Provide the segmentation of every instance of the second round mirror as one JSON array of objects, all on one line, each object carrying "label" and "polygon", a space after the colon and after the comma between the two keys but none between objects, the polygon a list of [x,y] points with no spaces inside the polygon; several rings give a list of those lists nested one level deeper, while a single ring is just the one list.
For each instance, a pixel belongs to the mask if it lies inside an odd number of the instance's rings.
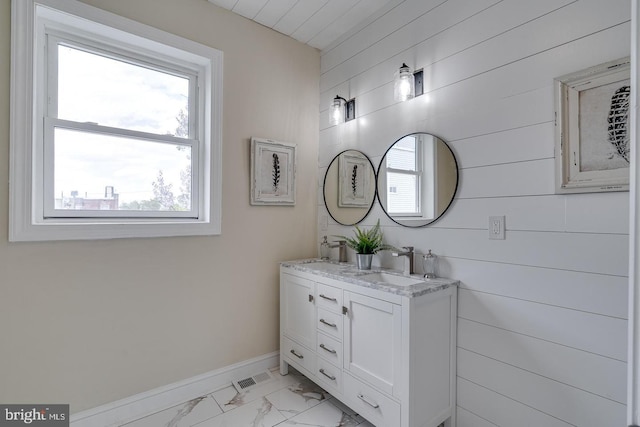
[{"label": "second round mirror", "polygon": [[437,220],[447,209],[453,200],[458,185],[458,170],[456,161],[452,151],[444,141],[433,135],[425,133],[413,133],[400,138],[386,152],[381,161],[377,177],[377,194],[382,208],[391,219],[399,224],[409,227],[422,227]]}]

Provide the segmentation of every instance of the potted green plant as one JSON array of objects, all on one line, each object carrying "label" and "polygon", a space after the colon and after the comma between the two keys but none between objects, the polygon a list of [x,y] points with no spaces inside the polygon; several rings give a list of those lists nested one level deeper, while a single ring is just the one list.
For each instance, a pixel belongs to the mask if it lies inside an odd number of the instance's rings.
[{"label": "potted green plant", "polygon": [[371,269],[372,258],[374,254],[382,250],[396,250],[394,246],[387,245],[383,243],[383,234],[380,225],[379,219],[373,228],[366,230],[355,226],[354,233],[355,237],[339,236],[335,236],[345,240],[347,246],[356,251],[356,262],[358,269],[367,270]]}]

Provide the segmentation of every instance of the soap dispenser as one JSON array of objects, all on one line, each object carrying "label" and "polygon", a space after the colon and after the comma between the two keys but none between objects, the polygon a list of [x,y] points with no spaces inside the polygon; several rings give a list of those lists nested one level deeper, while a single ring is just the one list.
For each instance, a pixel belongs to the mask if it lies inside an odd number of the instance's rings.
[{"label": "soap dispenser", "polygon": [[425,272],[424,277],[428,279],[432,279],[437,277],[437,258],[432,252],[430,248],[427,255],[423,255],[423,267]]},{"label": "soap dispenser", "polygon": [[327,240],[326,234],[323,238],[323,240],[320,245],[320,255],[321,259],[325,260],[329,260],[330,258],[330,246]]}]

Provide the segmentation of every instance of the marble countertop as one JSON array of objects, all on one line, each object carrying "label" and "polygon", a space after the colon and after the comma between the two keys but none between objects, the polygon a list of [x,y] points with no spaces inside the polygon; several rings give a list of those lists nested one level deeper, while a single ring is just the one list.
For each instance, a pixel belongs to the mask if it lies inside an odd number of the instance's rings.
[{"label": "marble countertop", "polygon": [[[325,260],[315,258],[313,259],[305,259],[282,262],[282,266],[291,268],[298,271],[306,272],[333,279],[342,281],[356,285],[378,290],[411,298],[434,292],[458,285],[459,281],[443,278],[425,279],[422,275],[416,274],[409,276],[405,276],[399,271],[382,268],[373,268],[370,270],[359,270],[354,264]],[[419,283],[408,285],[397,285],[390,283],[378,281],[376,277],[366,277],[369,276],[375,276],[375,273],[383,273],[403,278],[411,278],[419,281]]]}]

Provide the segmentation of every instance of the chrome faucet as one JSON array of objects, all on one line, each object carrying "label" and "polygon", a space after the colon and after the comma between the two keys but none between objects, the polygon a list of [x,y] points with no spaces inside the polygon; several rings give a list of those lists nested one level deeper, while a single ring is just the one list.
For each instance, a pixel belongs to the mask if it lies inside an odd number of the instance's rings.
[{"label": "chrome faucet", "polygon": [[329,248],[339,248],[339,262],[347,262],[347,250],[346,241],[344,240],[338,240],[336,244],[330,245],[329,244]]},{"label": "chrome faucet", "polygon": [[404,263],[404,267],[403,274],[408,276],[414,273],[414,247],[410,246],[402,247],[403,250],[404,248],[404,252],[392,252],[392,256],[397,257],[403,256],[407,257]]}]

